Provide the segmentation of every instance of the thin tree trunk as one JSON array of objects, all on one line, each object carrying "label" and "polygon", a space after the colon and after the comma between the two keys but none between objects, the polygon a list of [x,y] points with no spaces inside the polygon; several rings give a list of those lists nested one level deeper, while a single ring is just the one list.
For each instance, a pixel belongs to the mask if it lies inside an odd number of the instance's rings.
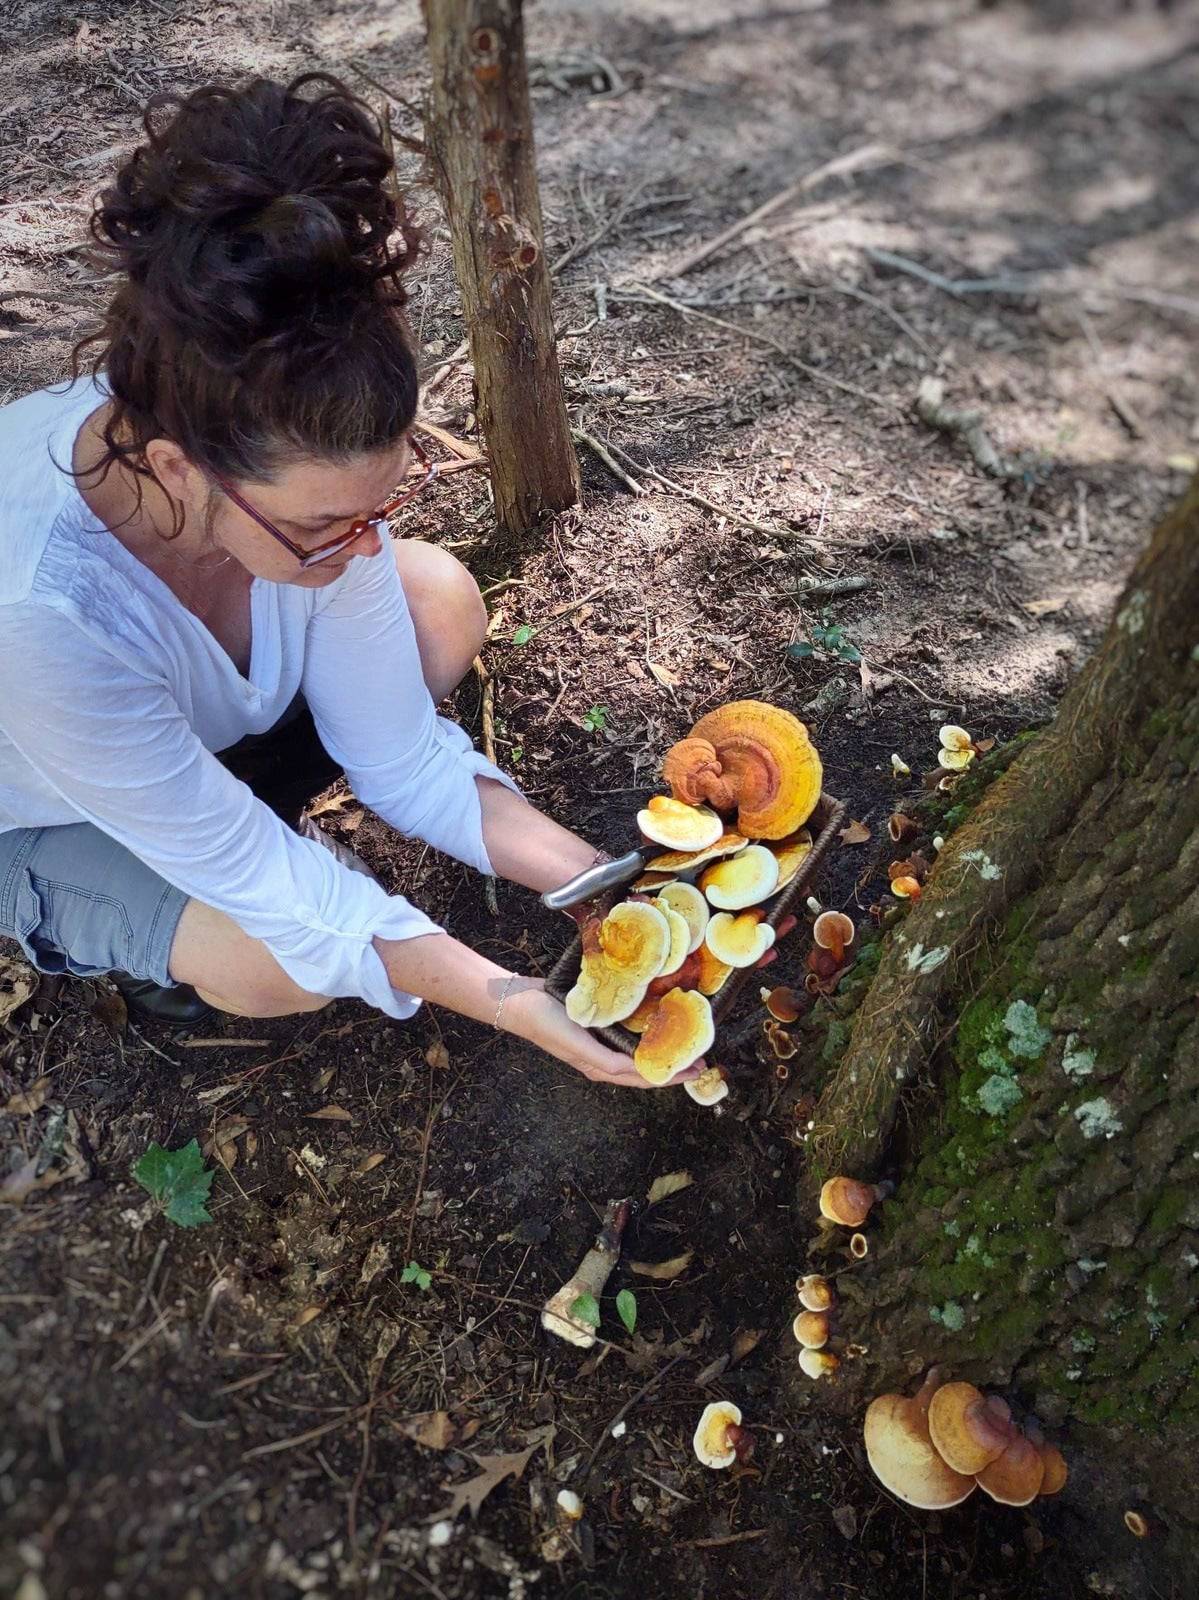
[{"label": "thin tree trunk", "polygon": [[572,506],[580,494],[578,465],[570,435],[555,346],[549,279],[544,253],[525,60],[521,0],[423,0],[432,71],[433,97],[428,140],[449,220],[455,266],[474,366],[480,423],[487,442],[497,520],[505,531],[523,534],[548,512]]}]

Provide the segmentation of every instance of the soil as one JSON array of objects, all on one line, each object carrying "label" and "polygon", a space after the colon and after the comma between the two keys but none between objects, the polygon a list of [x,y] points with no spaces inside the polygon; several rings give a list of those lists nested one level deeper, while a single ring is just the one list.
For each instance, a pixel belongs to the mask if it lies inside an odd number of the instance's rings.
[{"label": "soil", "polygon": [[[939,722],[1002,741],[1046,718],[1103,624],[1124,572],[1199,447],[1195,370],[1199,94],[1187,7],[943,3],[562,5],[528,14],[548,252],[559,259],[555,306],[574,421],[722,509],[715,513],[655,483],[636,498],[584,449],[585,503],[522,545],[494,541],[482,476],[460,473],[416,505],[407,531],[454,548],[489,593],[498,754],[539,805],[604,846],[626,846],[666,746],[716,703],[755,695],[803,713],[824,757],[827,785],[872,832],[836,854],[815,893],[861,919],[885,882],[885,818],[934,763]],[[307,1018],[220,1023],[191,1038],[125,1025],[103,986],[45,984],[0,1044],[0,1174],[38,1155],[43,1181],[0,1229],[0,1582],[26,1599],[328,1595],[625,1597],[1012,1596],[1104,1593],[1077,1492],[1016,1512],[977,1498],[943,1516],[914,1512],[881,1492],[850,1429],[791,1399],[793,1279],[806,1266],[807,1224],[792,1211],[803,1141],[772,1062],[741,1075],[719,1118],[682,1096],[600,1089],[510,1040],[437,1011],[398,1025],[345,1001]],[[53,380],[101,301],[78,252],[89,194],[136,136],[137,105],[157,89],[321,66],[419,100],[424,74],[416,9],[386,4],[33,3],[9,13],[0,102],[0,399]],[[394,836],[336,789],[317,804],[323,822],[451,931],[508,965],[546,972],[573,930],[523,891],[499,884],[494,915],[475,876]],[[607,1201],[681,1169],[695,1182],[638,1215],[603,1303],[602,1343],[583,1354],[541,1332],[537,1308],[580,1259]],[[152,1140],[176,1148],[196,1136],[216,1166],[209,1225],[187,1232],[164,1221],[129,1173]],[[461,341],[444,228],[428,187],[414,187],[432,247],[413,279],[414,315],[431,366]],[[820,184],[680,277],[676,259],[830,158],[882,142],[891,160]],[[978,411],[1010,472],[984,476],[958,437],[930,431],[912,413],[921,377],[941,376],[949,405]],[[709,1473],[690,1453],[698,1411],[715,1396],[737,1401],[757,1443],[748,1467]],[[537,1447],[471,1514],[441,1515],[479,1460]],[[470,436],[470,375],[457,366],[429,403],[437,421]],[[873,249],[952,279],[1001,279],[1000,289],[949,292]],[[843,598],[803,600],[801,582],[849,577],[866,584]],[[560,1528],[553,1497],[566,1484],[584,1496],[584,1521]],[[692,1263],[669,1282],[630,1269],[688,1251]],[[467,681],[456,710],[478,736],[479,688]],[[636,1291],[636,1333],[621,1328],[612,1296]],[[803,946],[792,943],[773,971],[797,980]],[[912,764],[911,787],[893,781],[893,750]],[[410,1260],[430,1273],[427,1289],[400,1276]],[[14,1100],[45,1077],[43,1105]]]}]

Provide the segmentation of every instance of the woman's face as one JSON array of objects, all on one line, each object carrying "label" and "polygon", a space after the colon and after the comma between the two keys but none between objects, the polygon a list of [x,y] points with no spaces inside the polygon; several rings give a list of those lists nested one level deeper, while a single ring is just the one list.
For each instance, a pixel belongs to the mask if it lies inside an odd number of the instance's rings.
[{"label": "woman's face", "polygon": [[[307,553],[344,535],[355,521],[373,516],[403,481],[413,458],[407,439],[393,448],[357,457],[345,466],[320,460],[305,460],[281,469],[270,483],[240,481],[229,485],[247,505],[293,545]],[[257,578],[318,589],[334,582],[353,558],[378,555],[383,545],[379,531],[371,526],[351,542],[309,567],[219,486],[211,486],[206,511],[209,536]]]}]

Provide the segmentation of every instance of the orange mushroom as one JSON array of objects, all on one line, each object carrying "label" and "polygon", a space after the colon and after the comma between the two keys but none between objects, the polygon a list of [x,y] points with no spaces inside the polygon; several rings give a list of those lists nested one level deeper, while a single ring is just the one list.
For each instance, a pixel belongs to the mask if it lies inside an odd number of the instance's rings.
[{"label": "orange mushroom", "polygon": [[740,910],[760,903],[771,895],[778,886],[779,864],[773,853],[762,845],[749,845],[746,849],[709,867],[702,873],[699,886],[712,906],[722,910]]},{"label": "orange mushroom", "polygon": [[1017,1431],[1001,1454],[977,1474],[977,1481],[980,1488],[993,1499],[1002,1504],[1021,1506],[1029,1504],[1039,1494],[1045,1471],[1045,1464],[1039,1450],[1024,1434]]},{"label": "orange mushroom", "polygon": [[761,910],[751,909],[739,913],[719,912],[711,918],[705,937],[706,946],[718,960],[732,967],[752,967],[765,955],[775,941],[775,929],[763,921]]},{"label": "orange mushroom", "polygon": [[659,974],[670,952],[670,929],[666,917],[657,907],[645,902],[625,902],[615,906],[597,927],[592,921],[583,930],[584,949],[579,977],[566,998],[566,1010],[571,1019],[583,1026],[598,1027],[621,1021],[635,1011],[644,999],[649,983]]},{"label": "orange mushroom", "polygon": [[647,994],[646,999],[627,1017],[622,1019],[621,1026],[636,1034],[642,1034],[648,1026],[657,1008],[660,997]]},{"label": "orange mushroom", "polygon": [[673,882],[664,888],[657,897],[659,905],[675,912],[684,918],[689,928],[688,954],[695,952],[703,942],[710,915],[709,906],[703,894],[691,883]]},{"label": "orange mushroom", "polygon": [[968,1475],[976,1475],[1001,1455],[1011,1441],[1014,1430],[1002,1402],[997,1405],[970,1383],[958,1381],[945,1384],[933,1395],[928,1414],[929,1433],[934,1445],[942,1457],[953,1470]]},{"label": "orange mushroom", "polygon": [[[721,819],[710,808],[686,804],[671,797],[653,795],[645,808],[637,812],[637,825],[644,837],[673,851],[696,852],[715,843],[724,831]],[[650,870],[662,870],[649,863]]]},{"label": "orange mushroom", "polygon": [[891,1192],[889,1186],[868,1184],[843,1176],[835,1176],[823,1184],[820,1196],[820,1210],[823,1217],[840,1225],[856,1228],[864,1223],[874,1203]]},{"label": "orange mushroom", "polygon": [[821,760],[811,743],[805,725],[787,711],[758,701],[734,701],[701,718],[688,737],[668,751],[664,770],[674,796],[693,805],[705,800],[722,813],[737,809],[737,827],[751,838],[772,840],[786,838],[807,820],[820,798],[822,775]]},{"label": "orange mushroom", "polygon": [[696,1078],[685,1081],[683,1085],[685,1092],[697,1103],[704,1106],[713,1106],[728,1095],[729,1089],[726,1074],[720,1066],[714,1065],[703,1070]]},{"label": "orange mushroom", "polygon": [[700,850],[672,850],[656,857],[647,864],[647,872],[668,874],[672,877],[693,871],[703,864],[737,852],[746,847],[750,841],[737,831],[726,828],[713,843]]},{"label": "orange mushroom", "polygon": [[921,886],[917,879],[909,875],[901,875],[891,880],[890,887],[893,894],[900,898],[909,898],[914,901],[919,899],[922,893]]},{"label": "orange mushroom", "polygon": [[768,1012],[777,1021],[783,1023],[795,1023],[805,1008],[802,998],[796,990],[786,985],[771,989],[761,988],[760,994]]},{"label": "orange mushroom", "polygon": [[768,845],[778,862],[779,870],[777,889],[782,890],[796,875],[814,846],[810,830],[804,827],[785,838]]},{"label": "orange mushroom", "polygon": [[824,1276],[817,1274],[806,1274],[797,1283],[797,1292],[801,1304],[805,1309],[816,1312],[827,1311],[833,1306],[835,1297],[831,1286]]},{"label": "orange mushroom", "polygon": [[816,1350],[821,1349],[827,1344],[829,1336],[829,1318],[826,1312],[803,1310],[793,1319],[792,1332],[794,1337],[804,1348]]},{"label": "orange mushroom", "polygon": [[934,1369],[914,1398],[892,1393],[877,1397],[867,1409],[864,1428],[865,1446],[869,1464],[883,1485],[900,1499],[920,1509],[941,1510],[959,1504],[975,1491],[975,1477],[955,1472],[938,1453],[931,1440],[928,1424],[929,1407],[940,1381]]},{"label": "orange mushroom", "polygon": [[660,1087],[702,1057],[715,1041],[715,1030],[709,1000],[696,991],[687,991],[675,988],[663,996],[634,1053],[634,1067],[649,1082]]},{"label": "orange mushroom", "polygon": [[830,952],[839,966],[843,964],[846,947],[854,942],[856,934],[855,925],[850,917],[843,913],[828,911],[818,916],[813,926],[813,936],[817,946]]},{"label": "orange mushroom", "polygon": [[699,958],[699,976],[698,987],[701,994],[711,997],[719,992],[734,970],[732,965],[718,959],[705,941],[697,953]]}]

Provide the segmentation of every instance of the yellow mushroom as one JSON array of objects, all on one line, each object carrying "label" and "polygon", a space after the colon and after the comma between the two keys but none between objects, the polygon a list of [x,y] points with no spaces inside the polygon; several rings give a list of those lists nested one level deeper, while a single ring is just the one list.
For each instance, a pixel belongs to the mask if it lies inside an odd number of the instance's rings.
[{"label": "yellow mushroom", "polygon": [[[646,807],[637,813],[637,824],[644,837],[673,851],[697,852],[715,843],[725,831],[721,819],[708,807],[689,805],[670,797],[653,796]],[[650,862],[649,870],[663,870]]]},{"label": "yellow mushroom", "polygon": [[943,1459],[932,1443],[928,1423],[929,1407],[940,1381],[934,1370],[914,1397],[888,1393],[875,1399],[867,1409],[864,1427],[865,1448],[870,1466],[884,1486],[903,1501],[919,1509],[940,1510],[962,1503],[975,1489],[975,1477],[955,1472]]},{"label": "yellow mushroom", "polygon": [[739,910],[759,904],[777,889],[779,874],[779,862],[772,852],[763,845],[753,844],[737,854],[708,867],[700,877],[700,887],[711,905],[721,910]]},{"label": "yellow mushroom", "polygon": [[742,968],[754,966],[773,945],[775,940],[775,929],[763,921],[761,910],[750,909],[739,913],[720,912],[711,917],[705,937],[705,945],[718,961],[730,967]]}]

